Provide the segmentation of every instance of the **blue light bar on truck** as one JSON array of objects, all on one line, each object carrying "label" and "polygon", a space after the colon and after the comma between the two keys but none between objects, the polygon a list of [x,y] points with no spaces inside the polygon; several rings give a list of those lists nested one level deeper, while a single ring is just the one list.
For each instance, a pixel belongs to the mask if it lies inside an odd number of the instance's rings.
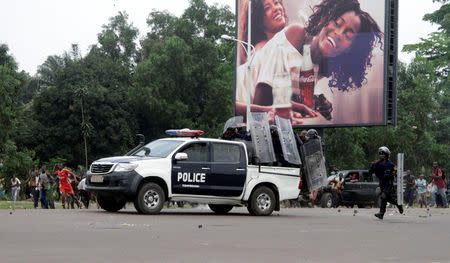
[{"label": "blue light bar on truck", "polygon": [[181,129],[180,129],[170,129],[172,130],[167,130],[164,132],[168,135],[175,136],[179,136],[194,137],[199,136],[204,134],[204,132],[200,130]]}]

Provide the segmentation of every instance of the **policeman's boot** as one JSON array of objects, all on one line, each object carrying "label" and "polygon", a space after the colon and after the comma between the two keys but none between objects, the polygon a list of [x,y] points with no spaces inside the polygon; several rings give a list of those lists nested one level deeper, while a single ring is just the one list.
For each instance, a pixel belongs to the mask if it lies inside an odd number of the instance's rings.
[{"label": "policeman's boot", "polygon": [[404,210],[403,211],[403,206],[401,205],[397,205],[397,207],[399,211],[400,214],[403,214]]},{"label": "policeman's boot", "polygon": [[385,214],[380,212],[375,214],[373,215],[381,220],[383,220],[384,215]]}]

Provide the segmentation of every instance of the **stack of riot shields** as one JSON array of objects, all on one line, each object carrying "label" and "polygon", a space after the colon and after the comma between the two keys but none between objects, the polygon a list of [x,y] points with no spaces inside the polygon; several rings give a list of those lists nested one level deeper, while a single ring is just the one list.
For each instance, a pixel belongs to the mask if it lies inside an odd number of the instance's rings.
[{"label": "stack of riot shields", "polygon": [[[287,163],[293,166],[302,167],[308,187],[308,191],[313,191],[321,188],[327,186],[327,177],[321,141],[320,137],[316,138],[311,138],[305,143],[297,143],[290,120],[275,116],[276,130],[278,139],[281,146],[281,154],[276,153],[274,147],[274,142],[272,137],[267,113],[263,112],[252,112],[248,119],[248,124],[250,128],[251,140],[251,146],[247,144],[247,150],[251,152],[252,158],[257,164],[266,164],[270,165],[276,163]],[[226,123],[224,133],[231,128],[238,127],[242,127],[243,119],[241,115],[230,119]]]}]

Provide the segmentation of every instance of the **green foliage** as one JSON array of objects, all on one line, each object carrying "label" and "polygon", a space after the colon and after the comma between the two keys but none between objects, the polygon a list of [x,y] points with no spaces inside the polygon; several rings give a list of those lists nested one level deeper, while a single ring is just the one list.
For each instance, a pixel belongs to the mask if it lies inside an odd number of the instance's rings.
[{"label": "green foliage", "polygon": [[10,182],[13,175],[15,175],[22,181],[26,180],[28,176],[28,172],[29,168],[33,163],[34,152],[27,150],[20,151],[12,140],[8,140],[2,147],[1,151],[3,156],[3,166],[0,171],[2,176],[6,182]]},{"label": "green foliage", "polygon": [[154,11],[150,13],[147,23],[152,30],[141,43],[143,61],[137,65],[134,77],[134,82],[129,91],[129,95],[133,103],[135,111],[140,120],[139,126],[142,132],[149,138],[155,138],[160,137],[165,129],[172,128],[194,127],[204,129],[208,136],[218,136],[225,120],[232,116],[233,77],[231,64],[225,58],[232,52],[232,45],[215,42],[221,34],[233,34],[234,15],[226,8],[219,8],[215,6],[207,6],[205,2],[201,0],[192,1],[190,6],[180,18],[175,17],[166,12]]},{"label": "green foliage", "polygon": [[11,138],[15,135],[15,131],[21,116],[20,113],[20,107],[23,97],[20,96],[25,92],[28,81],[28,75],[23,72],[18,72],[17,64],[12,57],[8,53],[8,47],[5,45],[0,45],[0,94],[2,94],[0,101],[0,157],[3,161],[3,166],[0,172],[8,183],[14,174],[22,179],[26,178],[28,166],[32,162],[33,152],[26,149],[19,148]]}]

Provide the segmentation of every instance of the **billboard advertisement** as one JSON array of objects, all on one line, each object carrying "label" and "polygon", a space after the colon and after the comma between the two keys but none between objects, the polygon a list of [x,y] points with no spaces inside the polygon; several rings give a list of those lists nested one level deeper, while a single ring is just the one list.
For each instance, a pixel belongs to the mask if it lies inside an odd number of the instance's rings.
[{"label": "billboard advertisement", "polygon": [[[290,119],[293,126],[314,126],[318,127],[386,125],[385,109],[386,97],[386,58],[385,49],[387,38],[385,27],[388,18],[386,1],[360,0],[251,0],[251,42],[253,46],[251,53],[247,56],[245,45],[237,45],[236,59],[235,100],[235,116],[245,116],[248,103],[252,112],[263,111],[268,112],[270,123],[274,122],[276,116]],[[237,14],[237,39],[247,43],[248,29],[248,0],[237,0],[236,10]]]}]

